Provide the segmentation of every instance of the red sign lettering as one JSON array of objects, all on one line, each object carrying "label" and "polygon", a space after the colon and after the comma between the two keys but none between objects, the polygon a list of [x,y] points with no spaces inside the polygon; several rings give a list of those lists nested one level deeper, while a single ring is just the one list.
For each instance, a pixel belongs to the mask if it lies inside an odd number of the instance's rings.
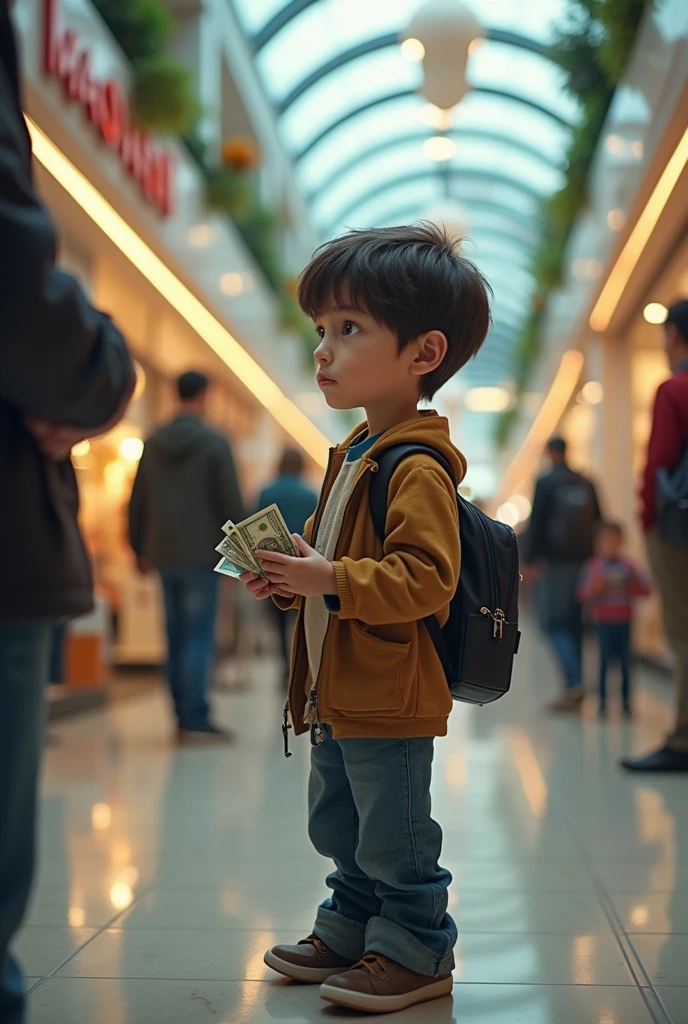
[{"label": "red sign lettering", "polygon": [[90,51],[80,44],[77,33],[60,25],[58,0],[44,0],[43,68],[45,72],[62,80],[66,98],[81,105],[89,122],[95,126],[104,142],[117,152],[127,172],[138,182],[144,195],[166,218],[173,210],[173,157],[170,150],[154,142],[145,131],[132,128],[129,122],[129,109],[127,97],[119,83],[114,79],[100,80],[94,77]]}]

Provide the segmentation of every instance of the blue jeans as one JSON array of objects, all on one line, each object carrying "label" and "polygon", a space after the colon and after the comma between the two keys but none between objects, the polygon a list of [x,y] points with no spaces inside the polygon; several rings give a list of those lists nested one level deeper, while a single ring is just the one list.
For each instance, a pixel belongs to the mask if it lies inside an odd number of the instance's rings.
[{"label": "blue jeans", "polygon": [[333,739],[330,727],[324,726],[325,741],[312,749],[309,789],[309,834],[316,851],[333,860],[337,869],[326,878],[333,895],[319,906],[314,932],[340,956],[358,960],[366,950],[377,951],[413,971],[432,977],[453,970],[457,928],[447,912],[450,873],[438,865],[442,839],[441,827],[431,818],[430,787],[434,739]]},{"label": "blue jeans", "polygon": [[20,967],[9,950],[10,943],[22,920],[30,893],[34,869],[37,789],[45,713],[45,693],[48,682],[50,654],[55,625],[47,622],[6,622],[0,622],[0,1024],[20,1024],[24,1019],[24,985]]},{"label": "blue jeans", "polygon": [[538,615],[540,624],[550,643],[559,663],[567,691],[582,686],[583,636],[582,611],[576,595],[580,566],[580,562],[546,562],[536,592]]},{"label": "blue jeans", "polygon": [[631,623],[601,623],[596,626],[599,644],[600,667],[599,688],[600,704],[604,706],[607,695],[607,675],[609,664],[618,659],[620,665],[622,681],[622,700],[624,708],[630,707],[630,693]]},{"label": "blue jeans", "polygon": [[198,567],[166,567],[160,569],[164,598],[168,647],[167,673],[170,690],[179,727],[190,730],[203,730],[209,727],[209,711],[208,696],[214,649],[215,624],[218,600],[218,576],[210,569]]},{"label": "blue jeans", "polygon": [[567,626],[559,626],[548,629],[547,634],[553,649],[559,661],[564,678],[566,690],[576,689],[582,686],[582,629],[575,624]]}]

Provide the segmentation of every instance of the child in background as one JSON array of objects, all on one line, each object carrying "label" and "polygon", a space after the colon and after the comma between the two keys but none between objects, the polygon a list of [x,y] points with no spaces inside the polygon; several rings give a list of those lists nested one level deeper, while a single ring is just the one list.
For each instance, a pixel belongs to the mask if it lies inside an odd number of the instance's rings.
[{"label": "child in background", "polygon": [[630,669],[631,647],[631,632],[634,598],[650,594],[652,589],[649,579],[640,567],[624,555],[624,528],[617,522],[603,522],[598,530],[595,556],[587,561],[582,569],[578,593],[579,600],[587,605],[598,636],[600,657],[599,696],[599,711],[602,716],[606,713],[607,673],[610,662],[619,659],[622,678],[622,700],[624,713],[628,718],[632,715]]}]

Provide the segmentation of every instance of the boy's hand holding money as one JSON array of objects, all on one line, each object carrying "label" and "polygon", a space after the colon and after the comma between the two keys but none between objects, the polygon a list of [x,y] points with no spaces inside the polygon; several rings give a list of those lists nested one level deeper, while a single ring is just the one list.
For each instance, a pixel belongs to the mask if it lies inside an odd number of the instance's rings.
[{"label": "boy's hand holding money", "polygon": [[306,597],[323,596],[337,593],[337,584],[333,565],[302,539],[298,534],[293,534],[299,553],[299,557],[294,557],[277,552],[258,550],[255,553],[268,579],[257,578],[254,582],[245,581],[255,597],[267,597],[274,593],[285,595],[294,594]]}]

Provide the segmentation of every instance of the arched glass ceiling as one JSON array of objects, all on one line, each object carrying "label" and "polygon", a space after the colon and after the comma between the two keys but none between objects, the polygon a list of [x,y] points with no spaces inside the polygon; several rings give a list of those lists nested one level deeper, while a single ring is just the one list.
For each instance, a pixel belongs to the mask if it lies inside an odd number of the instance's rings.
[{"label": "arched glass ceiling", "polygon": [[450,197],[461,203],[466,215],[467,252],[484,271],[495,287],[495,328],[489,345],[467,369],[469,380],[499,380],[511,372],[513,342],[530,309],[533,283],[529,270],[531,255],[539,240],[541,203],[563,184],[563,168],[570,130],[579,117],[576,105],[563,89],[561,71],[547,56],[555,22],[563,17],[567,0],[463,0],[473,9],[487,36],[468,58],[467,77],[471,90],[453,112],[449,135],[457,146],[448,163],[432,162],[422,144],[436,132],[427,121],[427,104],[419,94],[421,66],[404,61],[396,41],[424,0],[233,0],[247,36],[253,43],[264,89],[274,105],[285,147],[294,160],[297,181],[307,201],[314,228],[323,238],[344,229],[420,219],[436,201]]}]

